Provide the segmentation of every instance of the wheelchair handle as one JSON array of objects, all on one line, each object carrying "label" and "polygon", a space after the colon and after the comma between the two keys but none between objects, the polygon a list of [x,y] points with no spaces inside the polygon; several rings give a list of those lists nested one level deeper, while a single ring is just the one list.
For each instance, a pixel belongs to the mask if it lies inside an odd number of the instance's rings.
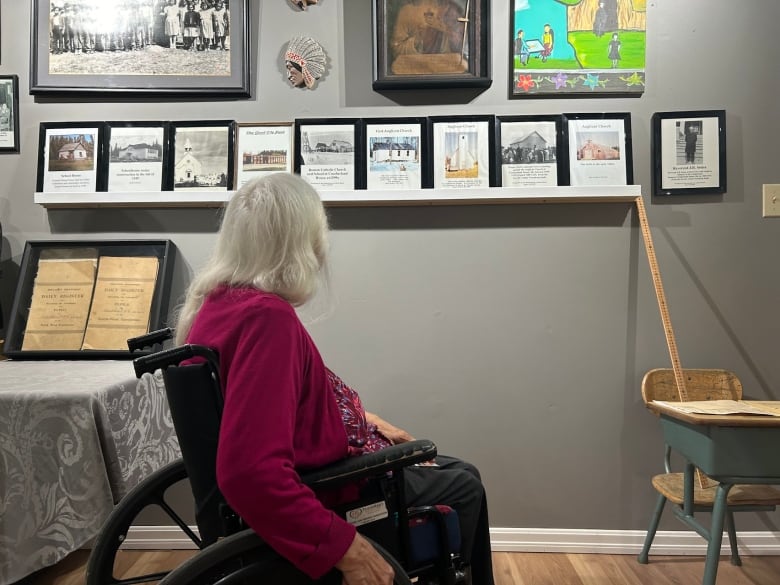
[{"label": "wheelchair handle", "polygon": [[139,357],[133,360],[133,364],[136,375],[139,379],[145,373],[152,373],[159,369],[164,369],[173,365],[177,365],[183,361],[195,357],[200,357],[204,358],[208,361],[218,370],[218,355],[216,351],[208,347],[199,345],[188,344],[164,350],[145,356]]},{"label": "wheelchair handle", "polygon": [[131,352],[158,344],[173,338],[173,330],[170,327],[153,331],[140,336],[127,339],[128,350]]}]

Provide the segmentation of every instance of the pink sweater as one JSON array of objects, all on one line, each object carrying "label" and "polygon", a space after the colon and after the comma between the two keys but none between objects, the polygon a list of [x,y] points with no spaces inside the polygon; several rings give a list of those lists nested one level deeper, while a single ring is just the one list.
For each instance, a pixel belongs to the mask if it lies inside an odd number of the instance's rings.
[{"label": "pink sweater", "polygon": [[291,305],[277,296],[249,288],[220,287],[209,295],[195,319],[187,341],[212,347],[218,351],[225,402],[217,459],[217,476],[219,488],[232,508],[273,548],[312,578],[318,578],[333,567],[342,557],[354,538],[355,528],[323,506],[312,491],[301,483],[296,469],[315,468],[348,456],[347,436],[322,358]]}]

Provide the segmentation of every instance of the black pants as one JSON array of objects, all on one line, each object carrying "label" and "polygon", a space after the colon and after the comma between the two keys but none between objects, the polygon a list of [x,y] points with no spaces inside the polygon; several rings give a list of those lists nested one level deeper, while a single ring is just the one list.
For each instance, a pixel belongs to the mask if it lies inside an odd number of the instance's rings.
[{"label": "black pants", "polygon": [[413,466],[404,469],[406,500],[407,506],[440,505],[448,505],[457,511],[461,530],[461,558],[471,565],[472,585],[493,585],[493,581],[487,502],[484,488],[477,467],[456,458],[439,455],[436,459],[437,466]]}]

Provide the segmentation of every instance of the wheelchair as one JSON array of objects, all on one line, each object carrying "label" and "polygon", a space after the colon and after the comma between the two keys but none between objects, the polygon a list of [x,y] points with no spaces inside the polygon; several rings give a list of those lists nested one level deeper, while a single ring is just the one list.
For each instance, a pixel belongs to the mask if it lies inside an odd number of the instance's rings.
[{"label": "wheelchair", "polygon": [[[272,549],[233,512],[218,489],[216,479],[216,455],[222,404],[218,356],[211,348],[195,345],[184,345],[140,356],[133,361],[136,376],[161,370],[173,422],[179,441],[182,458],[154,472],[126,495],[117,505],[106,521],[94,544],[86,569],[86,585],[129,585],[139,583],[158,582],[162,585],[208,585],[328,583],[341,584],[341,575],[336,569],[314,582]],[[361,486],[359,500],[336,507],[334,511],[357,527],[394,569],[396,585],[409,584],[413,578],[420,585],[466,585],[468,569],[460,558],[460,535],[457,513],[447,506],[404,507],[404,467],[432,459],[437,453],[435,444],[427,439],[392,446],[377,452],[345,459],[322,468],[301,473],[302,482],[318,492],[358,482]],[[114,577],[117,554],[131,526],[142,511],[156,505],[174,522],[200,551],[174,570],[120,578]],[[169,501],[168,491],[174,484],[188,479],[195,503],[196,534]],[[173,335],[169,328],[127,340],[131,351],[161,344]]]}]

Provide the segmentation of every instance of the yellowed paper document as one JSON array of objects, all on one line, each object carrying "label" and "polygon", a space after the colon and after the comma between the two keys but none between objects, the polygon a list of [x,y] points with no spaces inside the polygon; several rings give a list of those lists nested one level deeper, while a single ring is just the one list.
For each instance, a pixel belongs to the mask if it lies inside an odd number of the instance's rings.
[{"label": "yellowed paper document", "polygon": [[30,309],[21,350],[81,350],[95,279],[95,261],[90,259],[79,260],[40,260],[33,287]]},{"label": "yellowed paper document", "polygon": [[773,416],[780,416],[780,409],[770,403],[763,403],[759,401],[746,401],[724,400],[674,402],[659,401],[655,400],[653,403],[665,406],[676,411],[691,414],[729,415],[730,414],[743,414]]},{"label": "yellowed paper document", "polygon": [[151,308],[159,262],[156,257],[116,257],[104,256],[99,259],[98,271],[93,299],[85,334],[82,349],[89,350],[120,350],[127,349],[127,339],[148,332]]}]

